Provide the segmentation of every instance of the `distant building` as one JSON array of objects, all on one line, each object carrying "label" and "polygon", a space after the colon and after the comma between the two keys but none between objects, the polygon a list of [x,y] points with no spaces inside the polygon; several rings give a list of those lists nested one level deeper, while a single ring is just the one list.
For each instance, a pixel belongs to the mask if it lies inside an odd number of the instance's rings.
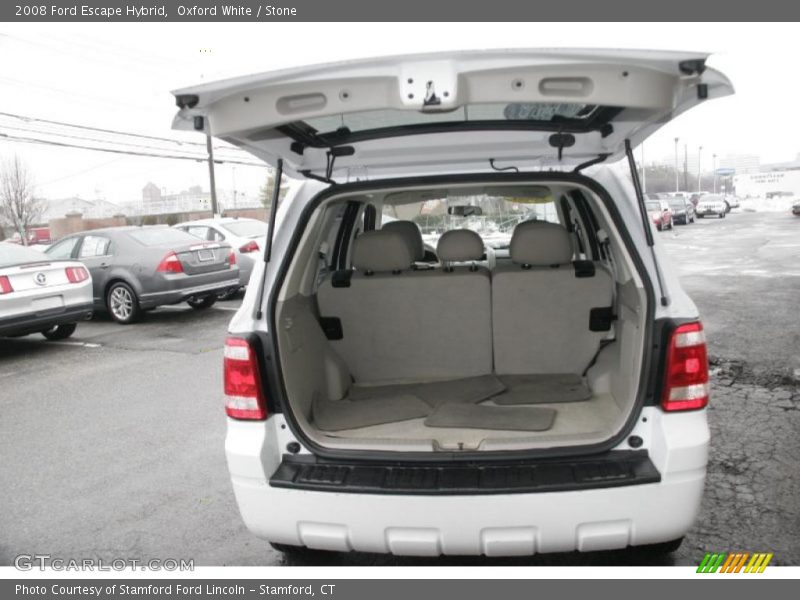
[{"label": "distant building", "polygon": [[761,171],[760,157],[758,155],[746,154],[730,154],[720,159],[719,157],[717,167],[719,169],[732,170],[736,175],[756,173]]},{"label": "distant building", "polygon": [[793,161],[782,162],[762,165],[760,171],[756,173],[740,174],[735,175],[733,179],[737,195],[747,197],[763,197],[787,195],[800,196],[800,155]]},{"label": "distant building", "polygon": [[97,219],[108,218],[122,214],[126,212],[120,205],[102,199],[86,200],[76,197],[63,199],[50,200],[45,203],[45,210],[42,217],[42,222],[47,222],[51,220],[64,217],[68,214],[80,214],[83,218],[90,219]]},{"label": "distant building", "polygon": [[162,196],[161,189],[152,182],[148,182],[142,190],[142,199],[145,206],[152,203],[156,203],[160,201]]}]

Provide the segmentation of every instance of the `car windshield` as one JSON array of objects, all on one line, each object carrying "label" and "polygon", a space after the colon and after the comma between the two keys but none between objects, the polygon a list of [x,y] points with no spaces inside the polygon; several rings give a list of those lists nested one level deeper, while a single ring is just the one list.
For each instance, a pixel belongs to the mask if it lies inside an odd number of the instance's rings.
[{"label": "car windshield", "polygon": [[35,262],[45,262],[51,260],[44,254],[36,250],[23,246],[11,243],[0,243],[0,268],[21,264]]},{"label": "car windshield", "polygon": [[144,228],[137,230],[127,231],[128,235],[138,242],[146,246],[154,246],[171,243],[180,244],[194,242],[198,239],[185,232],[175,229],[163,227],[165,228]]},{"label": "car windshield", "polygon": [[661,206],[659,202],[655,201],[647,201],[645,203],[647,210],[651,212],[656,211],[661,211]]},{"label": "car windshield", "polygon": [[249,238],[256,238],[266,235],[266,231],[267,227],[266,223],[261,221],[248,219],[242,219],[234,221],[222,223],[221,227],[232,233],[234,236]]},{"label": "car windshield", "polygon": [[419,226],[426,244],[435,247],[442,234],[453,229],[470,229],[479,234],[486,245],[495,248],[508,248],[514,227],[521,222],[535,220],[560,223],[555,202],[548,187],[536,186],[528,191],[520,190],[512,195],[483,190],[449,192],[436,190],[390,195],[383,201],[382,224],[397,220],[411,220]]}]

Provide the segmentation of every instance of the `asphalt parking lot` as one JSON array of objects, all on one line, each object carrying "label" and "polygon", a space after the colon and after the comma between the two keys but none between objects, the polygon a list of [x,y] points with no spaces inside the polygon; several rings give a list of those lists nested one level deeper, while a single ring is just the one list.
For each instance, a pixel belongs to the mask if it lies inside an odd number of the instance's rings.
[{"label": "asphalt parking lot", "polygon": [[[193,558],[196,565],[248,565],[285,564],[285,558],[248,533],[239,517],[228,481],[223,448],[225,423],[221,397],[222,342],[227,323],[241,300],[232,300],[200,313],[185,306],[162,308],[148,314],[140,325],[122,327],[102,316],[81,325],[70,341],[49,343],[40,336],[0,340],[0,564],[11,564],[17,554],[46,554],[61,558]],[[370,555],[308,554],[304,564],[493,564],[687,564],[697,564],[706,550],[775,552],[773,564],[800,564],[800,409],[800,219],[784,213],[733,213],[724,220],[703,220],[660,233],[686,289],[699,306],[710,341],[713,393],[709,416],[713,433],[712,452],[702,516],[680,550],[668,559],[631,551],[557,555],[509,560],[471,558],[411,559]]]}]

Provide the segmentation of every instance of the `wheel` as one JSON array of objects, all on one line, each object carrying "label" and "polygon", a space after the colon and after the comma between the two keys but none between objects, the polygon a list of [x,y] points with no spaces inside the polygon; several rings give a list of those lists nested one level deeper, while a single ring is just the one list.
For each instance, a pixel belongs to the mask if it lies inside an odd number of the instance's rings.
[{"label": "wheel", "polygon": [[57,325],[41,332],[43,336],[49,340],[60,340],[68,338],[73,334],[77,327],[77,323],[65,324]]},{"label": "wheel", "polygon": [[661,226],[660,224],[656,226],[658,231],[662,231],[662,224]]},{"label": "wheel", "polygon": [[200,298],[192,298],[186,301],[193,309],[200,310],[206,309],[212,306],[216,303],[217,299],[217,295],[210,295]]},{"label": "wheel", "polygon": [[672,221],[671,220],[668,228],[669,230],[673,230],[674,226],[674,222]]},{"label": "wheel", "polygon": [[641,551],[654,554],[668,554],[677,551],[681,545],[685,537],[681,537],[677,539],[659,543],[636,546],[632,547],[637,551]]},{"label": "wheel", "polygon": [[130,324],[136,322],[140,317],[142,313],[137,296],[131,286],[124,282],[115,282],[109,289],[106,296],[106,302],[107,308],[112,318],[120,324]]},{"label": "wheel", "polygon": [[726,214],[725,212],[724,212],[720,214],[718,218],[725,218]]}]

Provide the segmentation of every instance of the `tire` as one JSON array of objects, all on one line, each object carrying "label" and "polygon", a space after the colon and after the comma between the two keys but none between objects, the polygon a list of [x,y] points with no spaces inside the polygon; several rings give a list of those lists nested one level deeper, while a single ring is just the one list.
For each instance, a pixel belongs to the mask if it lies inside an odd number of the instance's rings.
[{"label": "tire", "polygon": [[196,310],[203,310],[209,308],[215,304],[217,300],[217,296],[212,294],[201,298],[195,298],[187,300],[187,304],[191,307]]},{"label": "tire", "polygon": [[106,307],[113,320],[121,324],[131,324],[139,320],[142,313],[136,293],[131,286],[124,282],[119,281],[111,285],[106,295]]},{"label": "tire", "polygon": [[678,550],[684,540],[684,536],[677,539],[665,542],[632,547],[636,551],[640,551],[657,555],[670,554]]},{"label": "tire", "polygon": [[77,323],[65,324],[57,325],[47,330],[41,332],[46,339],[53,341],[66,339],[73,334],[77,327]]},{"label": "tire", "polygon": [[725,218],[726,214],[724,211],[723,213],[722,213],[717,217],[721,219],[724,218]]}]

